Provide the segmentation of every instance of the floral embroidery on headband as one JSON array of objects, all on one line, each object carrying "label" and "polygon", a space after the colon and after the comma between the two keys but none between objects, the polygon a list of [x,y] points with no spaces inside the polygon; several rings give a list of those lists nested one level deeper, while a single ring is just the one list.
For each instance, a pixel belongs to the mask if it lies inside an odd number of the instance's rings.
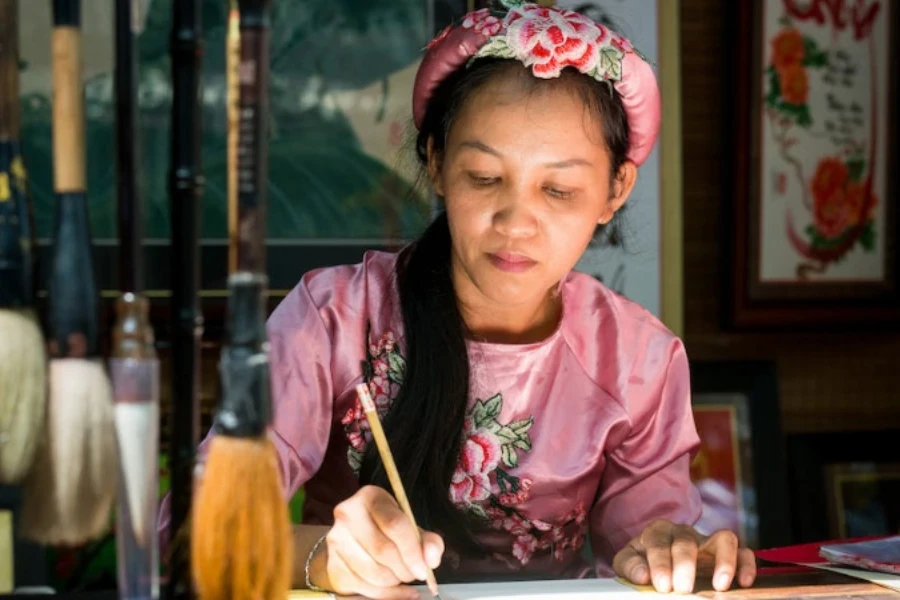
[{"label": "floral embroidery on headband", "polygon": [[535,4],[524,3],[518,6],[512,6],[495,33],[488,33],[494,30],[492,19],[500,23],[499,19],[489,15],[487,8],[474,12],[465,19],[477,30],[491,38],[474,54],[472,60],[482,57],[515,58],[531,69],[536,76],[544,78],[558,77],[563,69],[570,66],[598,80],[619,81],[622,77],[622,61],[626,52],[633,52],[634,48],[625,38],[597,23],[586,16],[571,10],[545,7]]},{"label": "floral embroidery on headband", "polygon": [[[494,556],[513,569],[526,565],[537,551],[548,551],[560,562],[581,547],[585,540],[587,515],[583,503],[578,503],[566,514],[551,521],[528,518],[521,507],[530,499],[533,479],[512,473],[519,467],[519,454],[530,452],[532,445],[529,432],[535,422],[532,416],[507,423],[500,422],[499,418],[503,405],[503,395],[496,394],[485,400],[476,400],[465,415],[462,448],[456,469],[452,477],[449,496],[457,507],[484,521],[493,529],[507,533],[514,538],[511,549],[512,557],[498,554]],[[397,336],[388,330],[375,341],[367,334],[366,358],[363,362],[363,375],[368,385],[380,417],[384,417],[400,390],[406,371],[406,362],[399,350]],[[359,400],[355,399],[353,406],[347,410],[341,420],[348,442],[347,458],[351,470],[358,476],[364,454],[371,441],[371,431]]]}]

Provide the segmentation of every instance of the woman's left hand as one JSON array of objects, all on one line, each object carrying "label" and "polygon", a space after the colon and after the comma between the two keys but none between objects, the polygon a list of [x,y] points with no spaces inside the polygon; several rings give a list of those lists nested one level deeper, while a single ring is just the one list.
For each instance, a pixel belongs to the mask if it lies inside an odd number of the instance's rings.
[{"label": "woman's left hand", "polygon": [[732,531],[720,530],[709,536],[704,536],[691,527],[661,520],[650,524],[642,533],[627,544],[614,558],[613,567],[618,575],[638,585],[647,585],[651,583],[657,592],[667,593],[673,590],[679,593],[690,593],[693,589],[697,576],[711,576],[714,589],[724,591],[730,588],[735,580],[744,588],[752,585],[756,577],[756,558],[750,549],[740,547],[737,537]]}]

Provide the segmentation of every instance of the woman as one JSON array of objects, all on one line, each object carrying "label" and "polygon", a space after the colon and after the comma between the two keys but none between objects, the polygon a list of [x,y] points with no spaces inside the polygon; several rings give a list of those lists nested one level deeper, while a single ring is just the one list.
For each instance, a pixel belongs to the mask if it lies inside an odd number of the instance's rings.
[{"label": "woman", "polygon": [[[624,38],[577,13],[508,1],[504,14],[478,10],[431,42],[415,83],[413,104],[418,157],[444,209],[418,241],[396,254],[369,252],[361,263],[309,272],[272,314],[268,325],[275,411],[273,431],[288,494],[305,486],[304,524],[295,528],[297,585],[377,598],[417,597],[408,583],[425,579],[425,564],[438,569],[439,581],[619,575],[662,591],[690,591],[699,567],[719,590],[753,583],[754,558],[729,531],[706,537],[693,530],[701,505],[689,478],[689,463],[698,441],[691,414],[688,365],[682,343],[646,311],[573,268],[598,228],[608,224],[626,201],[659,130],[659,98],[653,71]],[[364,379],[372,392],[424,537],[422,545],[392,496],[353,387]]]}]

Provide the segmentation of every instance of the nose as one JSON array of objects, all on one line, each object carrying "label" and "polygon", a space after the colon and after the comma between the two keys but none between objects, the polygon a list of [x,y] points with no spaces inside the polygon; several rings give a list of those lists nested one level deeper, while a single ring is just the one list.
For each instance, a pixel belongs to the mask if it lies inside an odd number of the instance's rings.
[{"label": "nose", "polygon": [[536,234],[538,229],[538,222],[536,217],[525,201],[518,197],[518,194],[510,194],[510,196],[494,214],[493,223],[495,230],[502,235],[509,238],[527,238]]}]

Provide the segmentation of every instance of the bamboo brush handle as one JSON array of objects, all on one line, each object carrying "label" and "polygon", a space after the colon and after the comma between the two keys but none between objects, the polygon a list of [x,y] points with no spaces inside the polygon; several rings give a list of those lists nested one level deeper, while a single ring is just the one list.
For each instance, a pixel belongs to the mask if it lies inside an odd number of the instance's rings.
[{"label": "bamboo brush handle", "polygon": [[54,26],[51,39],[51,49],[53,97],[52,101],[54,190],[59,193],[85,191],[84,108],[82,84],[80,13],[80,2],[76,0],[65,1],[54,0]]},{"label": "bamboo brush handle", "polygon": [[115,113],[118,211],[119,257],[119,287],[122,292],[139,292],[143,285],[142,229],[141,225],[142,205],[141,192],[137,176],[140,162],[139,114],[137,108],[138,64],[134,32],[136,12],[135,0],[116,0],[114,9],[115,15],[115,67],[114,86],[116,97]]},{"label": "bamboo brush handle", "polygon": [[238,188],[237,153],[239,118],[239,100],[238,69],[240,61],[240,44],[239,13],[233,1],[228,20],[228,29],[226,41],[227,134],[227,181],[229,250],[228,259],[228,272],[233,274],[237,269],[238,245]]},{"label": "bamboo brush handle", "polygon": [[20,127],[19,111],[18,34],[18,0],[0,0],[0,140],[18,140]]},{"label": "bamboo brush handle", "polygon": [[268,145],[267,140],[269,113],[268,83],[269,79],[269,0],[238,0],[240,15],[239,119],[237,159],[238,169],[238,232],[239,238],[237,264],[237,270],[258,273],[265,273],[266,257],[268,158]]}]

